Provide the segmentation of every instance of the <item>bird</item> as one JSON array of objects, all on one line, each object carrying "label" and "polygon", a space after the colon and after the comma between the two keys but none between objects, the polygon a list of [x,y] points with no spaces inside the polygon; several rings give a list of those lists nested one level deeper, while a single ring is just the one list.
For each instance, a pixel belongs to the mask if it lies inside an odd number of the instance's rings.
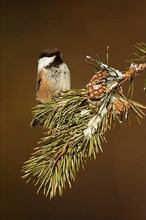
[{"label": "bird", "polygon": [[[55,98],[60,96],[61,92],[65,91],[70,90],[71,86],[70,71],[68,67],[64,62],[62,58],[62,55],[57,48],[52,48],[54,49],[46,49],[42,51],[39,57],[38,62],[37,74],[36,89],[36,98],[39,103],[43,102],[48,102],[55,99]],[[34,118],[29,126],[33,127],[40,123],[39,122],[38,120]]]}]

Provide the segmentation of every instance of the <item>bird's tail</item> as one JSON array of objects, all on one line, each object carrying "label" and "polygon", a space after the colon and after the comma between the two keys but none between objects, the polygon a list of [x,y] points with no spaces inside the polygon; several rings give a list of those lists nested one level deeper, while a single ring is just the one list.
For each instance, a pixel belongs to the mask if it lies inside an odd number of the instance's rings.
[{"label": "bird's tail", "polygon": [[36,125],[40,124],[40,121],[37,119],[35,118],[31,121],[30,126],[32,128],[36,126]]}]

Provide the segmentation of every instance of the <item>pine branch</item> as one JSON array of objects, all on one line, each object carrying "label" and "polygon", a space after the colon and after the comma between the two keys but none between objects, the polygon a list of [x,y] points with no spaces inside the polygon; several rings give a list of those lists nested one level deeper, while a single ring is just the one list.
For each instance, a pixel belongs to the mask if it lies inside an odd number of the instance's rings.
[{"label": "pine branch", "polygon": [[[103,63],[99,60],[95,60],[88,56],[86,59],[89,64],[95,68],[95,74],[87,85],[86,89],[74,90],[67,91],[63,93],[55,100],[48,103],[42,102],[35,107],[33,113],[34,117],[40,121],[46,133],[44,138],[40,139],[39,146],[34,151],[29,160],[25,162],[22,170],[24,174],[22,178],[28,181],[33,180],[34,184],[38,186],[38,191],[42,190],[44,195],[53,198],[58,193],[62,195],[67,183],[71,188],[71,183],[76,177],[76,172],[79,172],[80,168],[84,166],[90,158],[96,158],[97,153],[103,152],[102,146],[102,142],[106,142],[105,136],[107,131],[112,128],[117,119],[121,124],[124,118],[130,120],[129,114],[133,112],[137,119],[143,118],[144,114],[142,110],[145,106],[130,99],[125,97],[122,90],[122,86],[127,80],[131,79],[146,69],[146,62],[138,64],[131,64],[128,70],[124,72],[121,72]],[[143,52],[140,44],[140,51]]]}]

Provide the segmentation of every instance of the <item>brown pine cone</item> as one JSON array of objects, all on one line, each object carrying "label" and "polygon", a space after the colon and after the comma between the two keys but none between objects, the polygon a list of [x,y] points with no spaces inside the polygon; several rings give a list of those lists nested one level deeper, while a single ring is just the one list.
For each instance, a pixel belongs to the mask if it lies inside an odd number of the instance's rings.
[{"label": "brown pine cone", "polygon": [[119,99],[118,99],[114,101],[114,107],[113,105],[114,109],[114,112],[115,110],[116,114],[119,114],[126,111],[126,110],[130,108],[130,104],[127,102],[125,103],[123,102]]},{"label": "brown pine cone", "polygon": [[92,78],[89,83],[86,87],[87,87],[87,92],[90,99],[97,99],[102,97],[106,92],[106,87],[107,87],[105,82],[101,80],[104,78],[106,78],[107,72],[104,70],[102,70],[97,72],[96,73]]}]

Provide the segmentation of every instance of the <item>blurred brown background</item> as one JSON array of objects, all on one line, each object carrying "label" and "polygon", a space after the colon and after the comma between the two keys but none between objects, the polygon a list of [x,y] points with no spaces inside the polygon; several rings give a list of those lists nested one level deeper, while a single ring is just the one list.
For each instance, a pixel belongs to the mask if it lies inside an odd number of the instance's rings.
[{"label": "blurred brown background", "polygon": [[[133,117],[130,127],[126,122],[122,125],[117,124],[117,129],[108,133],[107,136],[108,143],[103,145],[104,153],[98,155],[97,160],[89,161],[84,173],[81,169],[71,190],[66,190],[63,197],[53,199],[51,202],[40,194],[36,196],[36,192],[32,184],[26,184],[20,179],[23,162],[28,159],[31,153],[42,135],[41,128],[30,129],[29,125],[32,118],[31,109],[36,103],[35,98],[35,88],[37,59],[41,50],[50,47],[58,47],[63,54],[65,61],[70,68],[72,76],[72,88],[83,88],[87,83],[93,74],[91,69],[84,60],[85,55],[90,55],[94,57],[96,53],[105,61],[106,46],[110,45],[110,64],[118,69],[124,69],[128,64],[124,61],[133,57],[133,46],[138,42],[144,42],[146,36],[145,27],[146,9],[144,0],[130,1],[99,0],[93,1],[80,0],[68,1],[55,0],[49,1],[24,1],[1,1],[1,178],[1,219],[4,220],[69,220],[145,220],[145,122],[143,119],[141,127]],[[142,75],[135,80],[135,92],[134,99],[140,102],[144,103],[145,94],[143,90],[144,78]]]}]

